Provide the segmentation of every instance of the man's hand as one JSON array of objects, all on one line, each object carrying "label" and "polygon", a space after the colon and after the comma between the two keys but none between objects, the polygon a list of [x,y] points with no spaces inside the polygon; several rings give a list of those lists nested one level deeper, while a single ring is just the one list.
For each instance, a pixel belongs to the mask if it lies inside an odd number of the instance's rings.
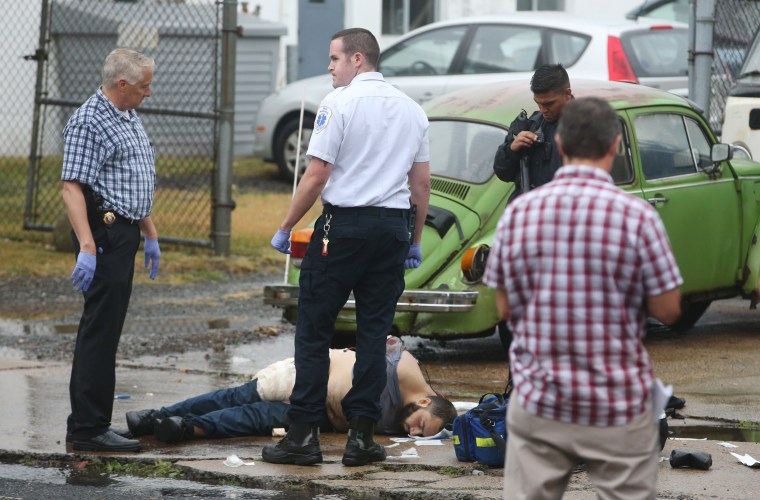
[{"label": "man's hand", "polygon": [[271,241],[271,246],[278,251],[285,254],[290,254],[290,232],[279,229],[274,236]]},{"label": "man's hand", "polygon": [[144,244],[144,256],[145,254],[144,267],[147,269],[150,263],[150,269],[149,276],[152,281],[156,278],[158,271],[160,259],[160,250],[158,240],[145,237]]},{"label": "man's hand", "polygon": [[423,259],[420,244],[412,244],[409,249],[407,257],[404,263],[404,269],[416,268],[420,266]]},{"label": "man's hand", "polygon": [[94,277],[96,266],[96,255],[91,254],[80,251],[77,258],[77,262],[74,270],[71,276],[71,282],[77,291],[87,291]]},{"label": "man's hand", "polygon": [[521,149],[531,147],[538,138],[538,135],[532,132],[528,131],[523,131],[516,135],[514,139],[510,145],[510,149],[515,152]]}]

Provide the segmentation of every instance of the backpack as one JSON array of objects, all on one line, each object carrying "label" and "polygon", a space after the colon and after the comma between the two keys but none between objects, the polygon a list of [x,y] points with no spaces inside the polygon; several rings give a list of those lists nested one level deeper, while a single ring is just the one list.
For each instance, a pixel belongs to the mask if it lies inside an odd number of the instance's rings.
[{"label": "backpack", "polygon": [[499,467],[504,467],[507,435],[506,428],[506,413],[508,400],[503,394],[487,393],[480,397],[478,405],[465,413],[456,417],[453,422],[453,440],[456,457],[459,461],[477,462],[483,465]]}]

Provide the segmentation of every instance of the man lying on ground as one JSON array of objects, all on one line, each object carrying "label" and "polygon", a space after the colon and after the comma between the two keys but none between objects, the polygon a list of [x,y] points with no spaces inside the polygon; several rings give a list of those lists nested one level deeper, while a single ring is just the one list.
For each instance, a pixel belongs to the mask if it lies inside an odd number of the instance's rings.
[{"label": "man lying on ground", "polygon": [[[295,379],[294,358],[288,358],[274,363],[259,371],[251,381],[239,386],[210,392],[157,410],[151,409],[127,412],[126,418],[129,429],[134,437],[152,434],[160,441],[170,443],[188,440],[194,437],[217,438],[259,435],[271,436],[273,428],[287,428],[286,416],[288,401]],[[457,413],[451,402],[435,392],[425,379],[416,360],[405,348],[400,338],[389,336],[386,345],[386,386],[381,398],[381,413],[377,425],[377,431],[386,434],[407,434],[417,436],[431,436],[436,434],[447,424],[452,422]],[[320,424],[321,432],[331,431],[344,432],[349,428],[340,403],[352,386],[352,373],[356,357],[354,351],[347,349],[331,349],[329,375],[326,399],[327,411]]]}]

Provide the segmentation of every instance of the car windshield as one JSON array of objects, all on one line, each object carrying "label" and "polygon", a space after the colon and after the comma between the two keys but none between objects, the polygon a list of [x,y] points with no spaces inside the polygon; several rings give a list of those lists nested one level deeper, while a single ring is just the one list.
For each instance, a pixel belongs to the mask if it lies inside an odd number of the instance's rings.
[{"label": "car windshield", "polygon": [[497,127],[485,124],[461,121],[434,121],[430,121],[429,137],[431,157],[430,162],[431,174],[479,184],[487,181],[493,176],[493,160],[497,148],[505,139],[506,131]]},{"label": "car windshield", "polygon": [[688,72],[688,30],[679,28],[673,29],[660,29],[638,30],[625,34],[620,37],[636,76],[640,78],[647,77],[685,76]]}]

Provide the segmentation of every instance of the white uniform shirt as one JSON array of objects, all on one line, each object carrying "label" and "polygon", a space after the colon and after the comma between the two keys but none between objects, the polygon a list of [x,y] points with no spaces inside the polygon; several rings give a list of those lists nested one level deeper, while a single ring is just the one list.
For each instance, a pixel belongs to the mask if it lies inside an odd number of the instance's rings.
[{"label": "white uniform shirt", "polygon": [[322,102],[318,111],[307,152],[309,159],[315,157],[334,165],[330,177],[322,193],[322,202],[343,207],[374,206],[405,209],[410,207],[410,195],[407,176],[413,162],[429,162],[428,121],[424,112],[416,102],[384,80],[383,75],[375,71],[358,74],[348,86],[335,89]]}]

